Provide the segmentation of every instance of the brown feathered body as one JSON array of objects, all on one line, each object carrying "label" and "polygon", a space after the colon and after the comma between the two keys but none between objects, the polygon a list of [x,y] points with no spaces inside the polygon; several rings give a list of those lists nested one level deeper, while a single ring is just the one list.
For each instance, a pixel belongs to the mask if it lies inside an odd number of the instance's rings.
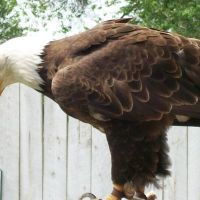
[{"label": "brown feathered body", "polygon": [[[111,153],[112,161],[112,179],[115,184],[124,184],[127,182],[132,182],[134,186],[143,186],[149,183],[156,183],[157,176],[165,176],[169,174],[168,170],[169,166],[168,149],[166,142],[166,132],[169,127],[174,124],[199,126],[200,110],[199,98],[200,94],[200,41],[195,39],[191,39],[175,34],[143,27],[126,23],[128,20],[123,20],[109,21],[105,22],[87,31],[74,36],[51,42],[46,48],[42,56],[43,62],[39,70],[39,74],[46,83],[40,86],[43,88],[43,93],[51,98],[58,103],[64,112],[84,122],[89,123],[105,133],[107,138]],[[184,122],[176,120],[179,115],[183,115],[189,117]]]}]

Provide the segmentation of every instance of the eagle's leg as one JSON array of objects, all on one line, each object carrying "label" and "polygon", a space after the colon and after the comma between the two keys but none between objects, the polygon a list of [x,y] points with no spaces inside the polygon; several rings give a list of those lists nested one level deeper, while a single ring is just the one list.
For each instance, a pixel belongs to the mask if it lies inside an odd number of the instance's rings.
[{"label": "eagle's leg", "polygon": [[172,122],[166,115],[159,123],[157,121],[147,122],[136,124],[132,122],[128,122],[114,121],[110,125],[106,131],[106,135],[110,150],[111,154],[112,166],[112,179],[114,186],[114,191],[104,200],[121,200],[122,196],[130,200],[155,200],[156,198],[155,194],[145,195],[144,190],[145,186],[149,184],[157,184],[157,177],[155,176],[160,176],[164,177],[170,174],[168,170],[170,164],[168,156],[168,147],[166,142],[167,138],[165,133],[167,128]]},{"label": "eagle's leg", "polygon": [[157,198],[155,194],[151,192],[146,196],[144,192],[145,188],[146,187],[134,187],[132,183],[131,182],[127,182],[127,183],[122,186],[123,185],[113,185],[113,192],[104,200],[120,200],[124,197],[128,199],[129,200],[156,200],[156,198]]},{"label": "eagle's leg", "polygon": [[154,200],[156,199],[156,195],[153,193],[152,192],[146,196],[144,192],[145,188],[144,186],[142,187],[138,187],[136,186],[135,188],[131,182],[127,182],[124,186],[124,194],[127,199],[132,200]]},{"label": "eagle's leg", "polygon": [[[112,166],[112,179],[115,184],[124,185],[125,187],[126,183],[132,183],[132,194],[127,196],[125,190],[124,192],[126,198],[136,200],[136,199],[153,200],[157,197],[152,194],[148,196],[145,195],[144,190],[145,186],[149,184],[153,184],[157,185],[157,176],[166,177],[169,173],[168,169],[170,164],[168,154],[168,147],[166,141],[167,140],[165,131],[171,121],[164,117],[163,119],[162,127],[161,125],[156,122],[147,122],[138,124],[128,123],[127,124],[118,122],[112,128],[106,135],[110,150],[111,154]],[[163,125],[166,124],[166,127]]]},{"label": "eagle's leg", "polygon": [[[152,193],[151,194],[146,196],[144,193],[144,187],[136,188],[138,187],[134,188],[133,185],[129,182],[123,185],[119,185],[115,184],[113,185],[113,189],[112,193],[105,198],[105,200],[121,200],[122,198],[126,198],[129,200],[154,200],[156,199],[156,195]],[[89,198],[92,200],[102,200],[100,199],[99,199],[94,195],[90,193],[87,193],[81,196],[80,200],[84,200],[85,198]]]}]

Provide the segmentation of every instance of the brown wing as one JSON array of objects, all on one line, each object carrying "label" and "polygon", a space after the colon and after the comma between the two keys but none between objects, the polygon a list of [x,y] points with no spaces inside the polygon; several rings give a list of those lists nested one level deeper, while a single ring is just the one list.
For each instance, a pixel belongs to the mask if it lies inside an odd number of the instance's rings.
[{"label": "brown wing", "polygon": [[[65,65],[66,60],[62,62],[63,68],[57,72],[53,80],[52,86],[52,90],[56,100],[63,109],[68,113],[80,119],[82,115],[89,115],[100,120],[107,120],[113,118],[123,119],[131,121],[145,120],[144,121],[161,119],[163,115],[168,113],[173,112],[174,108],[179,108],[190,105],[195,105],[198,103],[200,80],[200,41],[193,39],[187,39],[181,36],[124,23],[121,21],[109,21],[98,26],[91,30],[76,36],[76,39],[71,47],[71,58],[75,60],[71,65]],[[187,109],[186,115],[193,115]],[[197,114],[200,118],[200,109]]]}]

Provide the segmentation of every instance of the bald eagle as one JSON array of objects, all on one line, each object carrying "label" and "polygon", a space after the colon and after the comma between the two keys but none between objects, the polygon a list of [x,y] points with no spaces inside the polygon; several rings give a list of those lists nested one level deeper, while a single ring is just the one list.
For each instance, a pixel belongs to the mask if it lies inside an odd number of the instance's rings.
[{"label": "bald eagle", "polygon": [[170,126],[177,125],[200,126],[200,40],[186,37],[176,34],[135,25],[128,23],[129,19],[118,19],[104,22],[85,32],[58,40],[50,40],[46,38],[38,38],[22,37],[9,40],[0,46],[0,93],[8,85],[18,82],[25,84],[54,100],[64,112],[73,117],[90,124],[105,133],[111,152],[113,191],[105,200],[119,200],[123,197],[130,199],[155,199],[155,194],[145,195],[145,187],[149,184],[157,185],[158,177],[164,177],[170,174],[169,169],[170,163],[168,155],[167,137],[166,132]]}]

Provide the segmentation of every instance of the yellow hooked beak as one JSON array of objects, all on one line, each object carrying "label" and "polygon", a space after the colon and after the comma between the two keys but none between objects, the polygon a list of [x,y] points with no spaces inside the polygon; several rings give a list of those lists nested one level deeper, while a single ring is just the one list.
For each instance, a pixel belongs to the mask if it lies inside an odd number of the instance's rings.
[{"label": "yellow hooked beak", "polygon": [[3,81],[0,81],[0,97],[4,89],[3,85]]}]

